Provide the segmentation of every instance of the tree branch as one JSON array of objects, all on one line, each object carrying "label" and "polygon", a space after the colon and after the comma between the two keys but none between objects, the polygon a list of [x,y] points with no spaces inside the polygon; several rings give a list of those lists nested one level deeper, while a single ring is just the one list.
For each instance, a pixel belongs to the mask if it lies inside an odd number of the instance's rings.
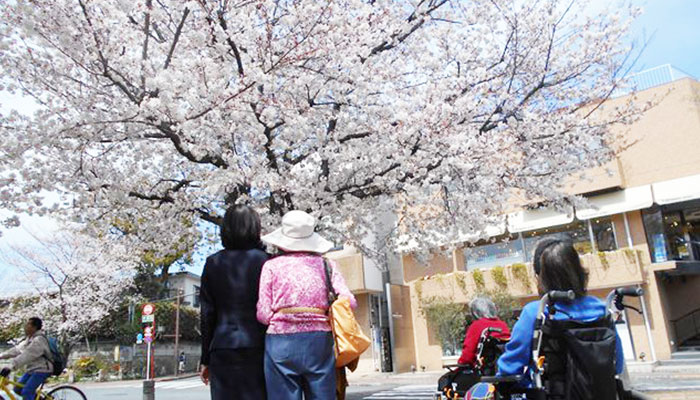
[{"label": "tree branch", "polygon": [[165,62],[164,65],[164,69],[168,69],[176,46],[179,40],[185,21],[190,12],[189,8],[185,8],[181,19],[176,29],[176,31]]},{"label": "tree branch", "polygon": [[233,40],[228,33],[228,29],[226,21],[224,17],[225,16],[223,10],[217,10],[217,18],[220,25],[226,34],[226,39],[227,43],[232,50],[237,64],[237,68],[239,76],[244,76],[244,71],[241,56],[238,48]]}]

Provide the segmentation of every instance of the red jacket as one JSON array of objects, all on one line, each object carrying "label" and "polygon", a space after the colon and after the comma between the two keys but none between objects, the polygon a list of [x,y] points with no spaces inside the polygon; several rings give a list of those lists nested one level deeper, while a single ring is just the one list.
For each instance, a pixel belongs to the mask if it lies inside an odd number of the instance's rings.
[{"label": "red jacket", "polygon": [[483,330],[490,327],[495,328],[500,328],[502,332],[492,332],[491,335],[496,338],[507,339],[510,337],[510,331],[508,327],[504,322],[497,318],[481,318],[471,323],[467,329],[464,341],[462,353],[458,361],[459,364],[465,364],[474,365],[478,343]]}]

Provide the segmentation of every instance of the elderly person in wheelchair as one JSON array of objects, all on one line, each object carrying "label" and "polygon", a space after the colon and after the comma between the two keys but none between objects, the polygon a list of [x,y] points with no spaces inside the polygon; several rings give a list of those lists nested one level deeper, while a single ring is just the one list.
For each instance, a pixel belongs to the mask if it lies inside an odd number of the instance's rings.
[{"label": "elderly person in wheelchair", "polygon": [[506,323],[499,319],[497,314],[498,312],[497,308],[493,301],[489,298],[480,296],[475,298],[468,304],[474,320],[469,326],[466,331],[462,352],[458,362],[460,366],[480,367],[483,361],[478,359],[478,354],[479,346],[482,345],[485,338],[481,338],[484,334],[493,338],[507,341],[510,336],[510,330]]},{"label": "elderly person in wheelchair", "polygon": [[451,399],[463,397],[468,389],[480,380],[481,375],[493,375],[495,371],[495,364],[510,336],[510,330],[506,323],[498,318],[498,309],[491,299],[481,296],[472,300],[468,305],[474,321],[467,327],[462,352],[457,364],[444,366],[448,371],[439,379],[437,397]]}]

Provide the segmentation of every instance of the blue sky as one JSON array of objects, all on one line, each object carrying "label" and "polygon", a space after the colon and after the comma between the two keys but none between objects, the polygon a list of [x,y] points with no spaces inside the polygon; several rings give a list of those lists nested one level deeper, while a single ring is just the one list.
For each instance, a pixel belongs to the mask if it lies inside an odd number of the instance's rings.
[{"label": "blue sky", "polygon": [[[636,72],[664,64],[670,64],[697,79],[700,78],[700,21],[700,0],[633,0],[634,4],[642,6],[645,11],[633,25],[630,40],[640,46],[644,43],[648,44],[631,72]],[[8,244],[17,245],[31,244],[30,236],[21,228],[4,231],[0,241],[0,252],[3,252]],[[17,290],[16,284],[11,277],[16,273],[5,266],[0,258],[0,296]],[[49,220],[38,218],[23,218],[23,223],[32,232],[46,232],[54,228],[55,224]],[[201,273],[205,253],[212,251],[211,247],[205,246],[188,269],[197,274]],[[8,104],[23,104],[22,99],[12,98],[0,92],[0,110],[7,109]],[[611,0],[591,0],[592,4],[598,1],[606,2]],[[0,218],[5,214],[0,209]]]},{"label": "blue sky", "polygon": [[646,48],[633,70],[638,71],[664,64],[671,64],[675,67],[700,80],[700,0],[647,0],[634,2],[644,7],[644,14],[635,21],[632,30],[632,39],[639,43],[649,40]]}]

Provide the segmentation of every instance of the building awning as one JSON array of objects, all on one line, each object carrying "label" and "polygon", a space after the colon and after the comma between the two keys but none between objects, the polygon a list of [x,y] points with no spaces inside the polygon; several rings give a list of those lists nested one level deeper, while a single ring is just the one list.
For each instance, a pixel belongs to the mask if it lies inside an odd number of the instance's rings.
[{"label": "building awning", "polygon": [[695,175],[652,184],[652,186],[654,199],[657,204],[662,205],[681,202],[700,198],[700,175]]},{"label": "building awning", "polygon": [[574,217],[573,207],[568,206],[565,212],[561,212],[551,208],[543,208],[531,210],[523,210],[508,215],[508,232],[515,233],[534,230],[555,226],[567,224],[573,221]]},{"label": "building awning", "polygon": [[493,224],[486,225],[482,230],[477,230],[464,233],[465,232],[460,232],[458,239],[455,243],[459,243],[468,242],[473,243],[481,239],[489,238],[503,235],[506,231],[506,219],[504,215],[501,220]]},{"label": "building awning", "polygon": [[644,209],[652,206],[654,201],[650,184],[626,189],[587,198],[592,207],[583,209],[576,209],[576,217],[581,220],[585,220],[605,216],[624,213],[630,211]]}]

